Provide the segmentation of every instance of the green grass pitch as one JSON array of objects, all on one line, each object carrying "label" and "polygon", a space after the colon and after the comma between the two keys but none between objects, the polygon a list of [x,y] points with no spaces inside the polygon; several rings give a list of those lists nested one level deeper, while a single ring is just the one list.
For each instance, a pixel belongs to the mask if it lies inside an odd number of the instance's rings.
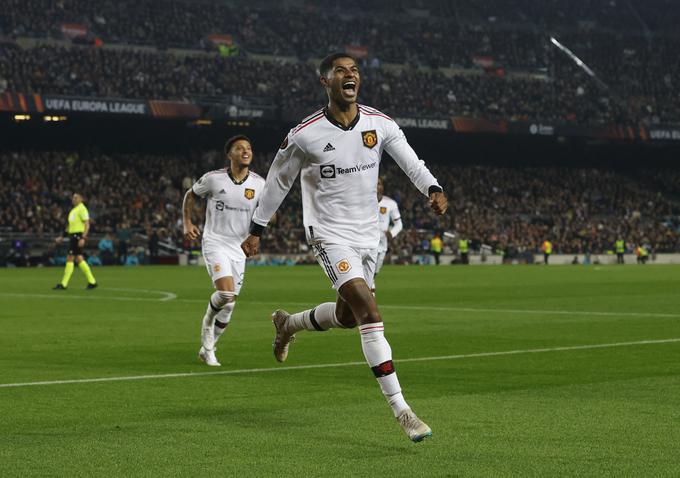
[{"label": "green grass pitch", "polygon": [[[101,288],[88,292],[77,268],[67,292],[49,290],[61,278],[61,269],[0,270],[0,476],[301,476],[640,476],[678,476],[680,472],[680,267],[631,265],[619,267],[386,267],[378,279],[378,299],[405,396],[419,416],[432,426],[434,437],[418,444],[410,443],[395,421],[363,359],[357,331],[301,332],[285,365],[275,363],[271,350],[273,331],[268,315],[279,306],[293,312],[335,297],[319,267],[250,268],[231,323],[217,350],[221,369],[208,368],[197,360],[200,322],[211,287],[204,268],[159,267],[94,269]],[[109,377],[138,378],[115,381],[39,384],[33,382],[92,379]]]}]

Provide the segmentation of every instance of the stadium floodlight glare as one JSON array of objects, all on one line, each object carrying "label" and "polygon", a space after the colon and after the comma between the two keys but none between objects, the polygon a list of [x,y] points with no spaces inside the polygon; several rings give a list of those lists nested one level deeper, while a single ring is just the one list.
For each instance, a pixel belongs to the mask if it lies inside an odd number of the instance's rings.
[{"label": "stadium floodlight glare", "polygon": [[590,77],[594,79],[599,86],[604,89],[608,89],[608,87],[595,73],[595,72],[568,48],[561,43],[555,38],[551,36],[550,39],[551,43],[563,52],[580,68],[587,73]]},{"label": "stadium floodlight glare", "polygon": [[31,119],[31,116],[27,114],[17,114],[13,116],[14,121],[19,122],[23,121],[27,121]]},{"label": "stadium floodlight glare", "polygon": [[59,122],[66,121],[67,118],[64,116],[52,116],[48,115],[43,117],[43,121],[46,122]]}]

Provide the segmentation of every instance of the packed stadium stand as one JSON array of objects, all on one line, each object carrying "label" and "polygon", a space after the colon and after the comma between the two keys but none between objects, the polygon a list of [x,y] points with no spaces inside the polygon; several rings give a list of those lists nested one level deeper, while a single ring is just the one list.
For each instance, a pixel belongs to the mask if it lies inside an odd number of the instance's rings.
[{"label": "packed stadium stand", "polygon": [[[482,128],[481,133],[513,133],[513,125],[524,125],[527,134],[559,137],[560,128],[578,127],[591,129],[565,130],[591,136],[586,140],[680,138],[680,41],[671,0],[648,0],[643,3],[584,0],[576,10],[571,0],[513,1],[511,10],[503,0],[324,2],[6,0],[0,13],[0,111],[48,112],[47,101],[74,99],[127,100],[132,106],[164,99],[199,111],[189,120],[224,119],[225,111],[240,121],[242,108],[259,108],[246,122],[229,123],[229,131],[266,124],[269,132],[259,134],[279,138],[299,119],[324,104],[316,67],[319,58],[333,50],[347,50],[362,60],[362,100],[410,126],[422,119],[434,119],[451,134]],[[455,154],[423,156],[451,196],[452,215],[436,221],[401,172],[385,160],[382,172],[388,193],[399,202],[407,230],[396,239],[392,253],[407,262],[410,255],[427,249],[426,241],[433,231],[451,231],[472,241],[473,250],[485,245],[508,256],[526,251],[539,252],[541,242],[549,237],[561,253],[605,253],[620,235],[631,249],[641,242],[656,252],[680,251],[680,174],[677,167],[648,166],[634,160],[613,169],[610,164],[459,163]],[[53,136],[34,135],[35,141],[5,146],[0,151],[0,231],[23,246],[39,238],[44,241],[62,231],[70,193],[82,192],[93,215],[94,234],[109,234],[115,250],[110,253],[112,263],[126,255],[128,243],[152,256],[164,251],[191,249],[181,236],[180,208],[182,194],[202,172],[224,166],[218,149],[226,134],[213,135],[189,152],[155,151],[146,143],[145,153],[93,145],[56,145]],[[268,253],[305,253],[298,190],[296,186],[265,243]],[[270,152],[258,154],[253,169],[265,175],[273,157],[274,145],[265,146]],[[1,254],[20,262],[13,243],[5,240]],[[576,61],[551,41],[555,37],[581,60]],[[47,248],[39,260],[49,264],[55,250]],[[149,107],[156,117],[165,105]]]},{"label": "packed stadium stand", "polygon": [[[431,169],[451,194],[452,211],[446,220],[436,218],[399,168],[385,160],[382,169],[387,191],[400,205],[401,215],[407,231],[398,237],[393,246],[394,260],[410,261],[411,255],[429,252],[422,244],[436,231],[451,231],[470,240],[474,250],[485,244],[508,256],[525,251],[538,252],[546,237],[556,244],[556,252],[568,254],[587,253],[602,254],[611,249],[617,237],[626,237],[630,251],[639,243],[649,244],[654,252],[680,251],[680,174],[676,171],[639,169],[614,172],[599,168],[456,166],[430,163]],[[2,154],[0,230],[35,235],[49,240],[62,232],[72,193],[78,190],[84,195],[93,218],[93,233],[98,237],[110,232],[114,244],[125,242],[148,249],[152,236],[171,248],[191,249],[192,245],[184,241],[181,234],[180,209],[183,194],[202,172],[222,167],[219,151],[182,156],[150,154],[109,154],[66,152],[15,151]],[[297,186],[291,193],[264,243],[264,251],[271,253],[305,253],[299,190]],[[256,155],[252,170],[265,172],[274,152]],[[44,175],[42,169],[47,163],[52,173]]]},{"label": "packed stadium stand", "polygon": [[[501,2],[435,2],[428,10],[399,1],[390,15],[374,15],[363,5],[350,15],[335,2],[286,2],[258,7],[240,4],[133,1],[116,2],[11,0],[0,16],[0,91],[134,98],[178,99],[233,94],[269,97],[282,116],[314,109],[320,99],[314,66],[305,61],[348,46],[365,61],[368,83],[362,99],[393,115],[439,116],[444,115],[598,123],[612,122],[623,124],[680,122],[677,82],[679,40],[660,13],[668,5],[664,0],[653,0],[638,7],[595,0],[575,13],[567,0],[548,1],[537,7],[528,2],[517,2],[511,16]],[[549,41],[553,35],[595,70],[601,80],[595,82]],[[218,54],[214,36],[228,38],[229,49]],[[280,75],[281,57],[295,63]],[[385,2],[370,2],[377,12]]]}]

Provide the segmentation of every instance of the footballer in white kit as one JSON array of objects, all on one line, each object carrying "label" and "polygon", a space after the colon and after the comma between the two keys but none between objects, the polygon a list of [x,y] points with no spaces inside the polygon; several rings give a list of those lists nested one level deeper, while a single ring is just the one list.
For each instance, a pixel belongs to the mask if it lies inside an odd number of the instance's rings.
[{"label": "footballer in white kit", "polygon": [[252,147],[249,139],[244,136],[235,136],[227,141],[224,154],[230,163],[229,167],[209,172],[202,176],[185,195],[183,210],[185,236],[191,240],[196,239],[201,232],[191,221],[191,211],[194,199],[198,197],[206,200],[206,217],[202,237],[202,253],[208,273],[216,290],[209,299],[208,306],[202,322],[200,358],[209,366],[220,366],[215,356],[215,344],[231,320],[231,316],[244,279],[246,257],[240,246],[241,242],[247,237],[251,219],[258,203],[265,181],[262,177],[249,170],[249,165],[252,160]]},{"label": "footballer in white kit", "polygon": [[302,330],[323,331],[333,328],[350,328],[358,326],[364,355],[400,425],[412,441],[419,441],[432,434],[431,429],[414,414],[404,399],[394,368],[390,346],[384,335],[384,326],[372,292],[380,233],[378,214],[377,185],[379,167],[383,151],[387,151],[430,203],[436,214],[444,214],[448,203],[440,185],[409,145],[399,126],[390,118],[374,108],[357,104],[356,100],[361,80],[356,61],[344,52],[325,57],[320,64],[320,81],[328,96],[328,105],[306,118],[286,136],[269,170],[266,183],[247,238],[241,245],[248,256],[257,254],[261,232],[278,208],[299,174],[301,183],[304,225],[307,239],[323,269],[337,292],[336,301],[323,303],[312,309],[292,314],[279,309],[271,315],[276,331],[273,347],[275,358],[281,362],[285,360],[295,333]]},{"label": "footballer in white kit", "polygon": [[389,117],[370,107],[359,105],[353,122],[346,126],[337,122],[325,107],[307,118],[287,135],[271,166],[269,174],[273,179],[265,185],[266,191],[253,218],[255,224],[265,226],[279,206],[299,173],[302,191],[303,219],[307,240],[312,247],[319,262],[336,290],[351,279],[361,278],[372,288],[380,239],[379,210],[377,195],[377,183],[382,152],[388,152],[425,196],[431,191],[442,192],[436,180],[411,148],[399,126]]},{"label": "footballer in white kit", "polygon": [[403,227],[397,202],[391,198],[384,196],[384,183],[379,177],[377,186],[379,217],[379,225],[381,233],[380,240],[377,251],[376,272],[376,276],[383,265],[384,259],[389,248],[389,242],[400,233]]}]

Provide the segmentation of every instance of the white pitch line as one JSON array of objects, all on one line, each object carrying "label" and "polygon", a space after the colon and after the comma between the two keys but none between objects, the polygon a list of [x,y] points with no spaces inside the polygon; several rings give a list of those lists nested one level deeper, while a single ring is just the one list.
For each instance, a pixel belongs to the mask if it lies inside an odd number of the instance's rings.
[{"label": "white pitch line", "polygon": [[6,292],[0,293],[0,297],[30,298],[51,299],[65,299],[88,300],[103,300],[126,301],[151,301],[153,302],[177,300],[177,295],[171,292],[167,291],[143,289],[117,288],[108,288],[105,290],[120,291],[128,291],[155,294],[159,294],[162,296],[157,298],[143,297],[109,296],[94,295],[97,292],[88,292],[88,295],[71,295],[62,291],[57,292],[50,294],[16,293]]},{"label": "white pitch line", "polygon": [[[573,310],[504,309],[464,307],[424,306],[387,304],[378,306],[382,309],[427,310],[446,312],[495,313],[554,315],[573,315],[615,317],[623,316],[634,317],[673,318],[680,318],[680,314],[666,313],[634,312],[591,311]],[[53,294],[7,293],[0,292],[0,297],[16,297],[58,299],[66,298],[71,299],[102,300],[131,301],[172,302],[206,303],[208,299],[200,299],[178,298],[176,294],[166,291],[138,289],[108,289],[112,290],[123,290],[149,292],[164,294],[164,297],[157,298],[100,296],[95,292],[90,295],[71,295],[61,292]],[[279,302],[257,301],[242,301],[244,304],[305,307],[312,307],[316,304],[310,302],[287,302],[283,304]]]},{"label": "white pitch line", "polygon": [[[0,388],[14,388],[34,386],[111,382],[173,378],[196,377],[219,375],[230,375],[287,371],[329,368],[335,368],[366,365],[364,361],[353,362],[318,364],[232,370],[213,372],[194,372],[148,375],[61,380],[0,384]],[[680,338],[668,338],[670,339],[647,340],[599,344],[570,346],[490,352],[411,358],[395,360],[396,363],[403,363],[448,360],[528,354],[552,352],[610,348],[630,346],[664,344],[680,342]]]},{"label": "white pitch line", "polygon": [[[428,310],[447,312],[496,313],[555,315],[576,315],[599,316],[618,316],[672,318],[680,318],[680,314],[664,313],[632,312],[618,312],[570,310],[548,310],[526,309],[506,309],[484,308],[458,307],[432,306],[419,306],[390,304],[382,305],[378,304],[380,309]],[[249,304],[266,305],[279,305],[307,307],[314,307],[314,303],[291,303],[269,302],[243,301]],[[178,299],[178,301],[186,301],[195,299]],[[206,302],[203,299],[199,302]]]},{"label": "white pitch line", "polygon": [[107,287],[105,290],[121,291],[126,292],[140,292],[152,294],[161,294],[163,297],[156,299],[151,300],[166,301],[173,300],[177,299],[177,295],[172,292],[160,290],[141,289],[129,288],[113,288]]},{"label": "white pitch line", "polygon": [[637,316],[667,318],[680,318],[680,314],[664,313],[632,312],[616,312],[594,311],[589,311],[551,310],[523,309],[505,309],[483,308],[448,307],[426,306],[392,305],[379,305],[379,308],[395,308],[419,310],[422,309],[426,310],[447,311],[472,312],[495,312],[521,314],[541,314],[564,315],[583,315],[606,316]]}]

